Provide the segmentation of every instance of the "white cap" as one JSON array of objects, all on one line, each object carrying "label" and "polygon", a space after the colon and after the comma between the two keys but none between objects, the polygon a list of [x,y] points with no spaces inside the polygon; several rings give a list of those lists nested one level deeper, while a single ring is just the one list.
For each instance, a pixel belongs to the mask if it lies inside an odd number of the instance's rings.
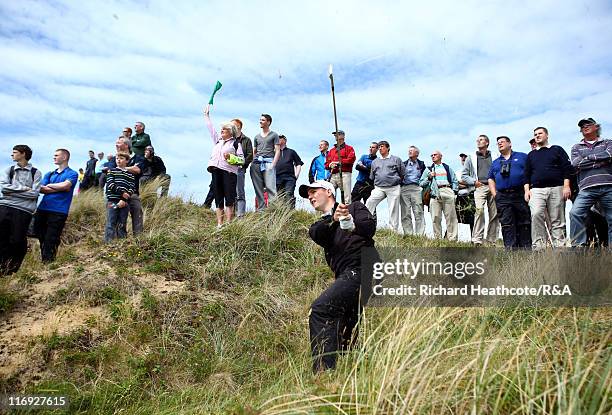
[{"label": "white cap", "polygon": [[301,185],[299,188],[299,195],[304,198],[308,198],[308,193],[309,189],[313,189],[322,188],[331,191],[333,196],[335,190],[334,186],[330,182],[323,180],[319,180],[307,185]]}]

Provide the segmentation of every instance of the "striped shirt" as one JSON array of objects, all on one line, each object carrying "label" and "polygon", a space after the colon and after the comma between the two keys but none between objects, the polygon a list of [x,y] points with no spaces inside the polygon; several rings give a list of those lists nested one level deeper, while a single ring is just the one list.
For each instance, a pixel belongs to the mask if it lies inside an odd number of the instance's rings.
[{"label": "striped shirt", "polygon": [[117,168],[113,168],[108,172],[106,181],[107,185],[106,190],[106,196],[109,202],[116,203],[123,199],[123,193],[127,193],[131,195],[136,191],[136,180],[135,175],[118,167]]},{"label": "striped shirt", "polygon": [[599,139],[591,144],[583,140],[572,147],[571,154],[571,163],[576,168],[578,175],[578,181],[579,189],[583,190],[591,187],[608,185],[612,185],[612,140],[604,139]]}]

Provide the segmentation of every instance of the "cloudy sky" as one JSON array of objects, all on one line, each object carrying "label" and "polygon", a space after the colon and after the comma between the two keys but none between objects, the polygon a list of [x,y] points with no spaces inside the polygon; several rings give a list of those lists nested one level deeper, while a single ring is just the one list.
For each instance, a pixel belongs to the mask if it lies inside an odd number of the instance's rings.
[{"label": "cloudy sky", "polygon": [[458,166],[457,153],[473,149],[477,134],[510,135],[517,150],[527,151],[533,128],[540,125],[549,127],[552,142],[568,148],[579,138],[576,121],[590,115],[601,123],[606,136],[612,123],[612,53],[612,4],[608,1],[429,1],[425,2],[291,1],[248,2],[244,1],[25,1],[0,0],[0,153],[8,166],[12,145],[25,142],[34,149],[34,165],[50,171],[53,149],[64,146],[73,152],[72,167],[83,167],[89,150],[111,152],[120,130],[140,119],[173,178],[173,192],[202,201],[210,181],[205,169],[212,146],[201,113],[217,79],[224,83],[211,114],[215,124],[237,116],[245,121],[244,131],[251,138],[259,132],[257,120],[262,111],[273,115],[272,129],[288,136],[288,145],[297,150],[308,166],[320,139],[329,139],[334,124],[327,68],[333,62],[339,123],[359,155],[366,152],[369,140],[388,139],[392,153],[404,158],[411,143],[420,147],[425,161],[432,150],[440,149],[451,166]]}]

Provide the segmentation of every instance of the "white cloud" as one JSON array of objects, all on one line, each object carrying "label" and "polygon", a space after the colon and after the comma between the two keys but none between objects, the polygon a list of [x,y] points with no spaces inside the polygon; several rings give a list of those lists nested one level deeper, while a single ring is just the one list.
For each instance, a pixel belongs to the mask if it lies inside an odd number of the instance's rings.
[{"label": "white cloud", "polygon": [[182,191],[205,192],[209,176],[204,172],[211,146],[200,113],[217,78],[225,84],[215,100],[214,123],[238,116],[245,121],[245,132],[252,137],[258,132],[257,119],[262,111],[274,115],[273,129],[283,132],[308,165],[320,138],[329,139],[333,124],[327,65],[334,63],[340,127],[347,131],[349,142],[362,154],[372,139],[388,138],[395,153],[404,156],[410,143],[420,147],[424,156],[437,147],[455,164],[457,153],[473,148],[476,134],[511,135],[516,146],[523,151],[535,125],[548,126],[553,140],[568,148],[577,138],[576,120],[593,115],[606,129],[612,120],[609,110],[612,64],[609,48],[612,10],[606,1],[582,3],[549,0],[537,2],[470,1],[384,2],[237,2],[217,1],[195,2],[4,2],[0,7],[0,54],[4,57],[0,63],[0,151],[7,156],[16,141],[30,143],[41,166],[51,168],[50,155],[55,146],[71,148],[74,162],[84,164],[87,149],[110,151],[121,128],[138,120],[144,121],[156,147]]}]

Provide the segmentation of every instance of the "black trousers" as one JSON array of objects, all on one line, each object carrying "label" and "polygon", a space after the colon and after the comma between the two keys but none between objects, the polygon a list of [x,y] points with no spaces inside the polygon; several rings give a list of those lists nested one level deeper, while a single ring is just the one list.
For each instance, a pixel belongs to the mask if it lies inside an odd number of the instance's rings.
[{"label": "black trousers", "polygon": [[374,186],[366,182],[356,182],[351,192],[351,201],[354,202],[359,201],[363,198],[363,203],[365,204],[370,196]]},{"label": "black trousers", "polygon": [[458,220],[458,223],[469,224],[471,234],[473,233],[475,206],[474,193],[470,193],[465,195],[457,195],[455,206]]},{"label": "black trousers", "polygon": [[19,270],[27,251],[27,232],[32,217],[31,213],[15,208],[3,205],[0,205],[0,275],[9,275]]},{"label": "black trousers", "polygon": [[360,281],[360,269],[344,271],[311,305],[309,320],[310,339],[313,362],[313,371],[316,373],[322,370],[335,368],[338,351],[347,349],[352,346],[357,335],[355,328],[358,321],[360,309],[359,303]]},{"label": "black trousers", "polygon": [[211,182],[209,186],[209,190],[207,195],[205,199],[204,206],[208,208],[211,208],[214,200],[214,183],[212,179],[211,178]]},{"label": "black trousers", "polygon": [[38,210],[35,215],[35,220],[34,229],[40,243],[41,257],[43,262],[51,262],[55,260],[58,247],[61,241],[61,235],[67,218],[66,214],[54,212]]},{"label": "black trousers", "polygon": [[287,176],[277,176],[276,179],[277,194],[285,198],[292,208],[296,208],[295,207],[296,200],[294,194],[295,193],[296,181],[295,177]]},{"label": "black trousers", "polygon": [[221,169],[216,168],[211,170],[213,184],[215,204],[217,209],[224,209],[224,207],[231,207],[235,205],[236,197],[236,193],[237,175]]},{"label": "black trousers", "polygon": [[526,248],[531,249],[532,242],[531,235],[531,218],[529,206],[524,199],[524,193],[520,191],[509,193],[497,192],[495,199],[498,215],[502,230],[502,235],[505,247],[510,248]]}]

